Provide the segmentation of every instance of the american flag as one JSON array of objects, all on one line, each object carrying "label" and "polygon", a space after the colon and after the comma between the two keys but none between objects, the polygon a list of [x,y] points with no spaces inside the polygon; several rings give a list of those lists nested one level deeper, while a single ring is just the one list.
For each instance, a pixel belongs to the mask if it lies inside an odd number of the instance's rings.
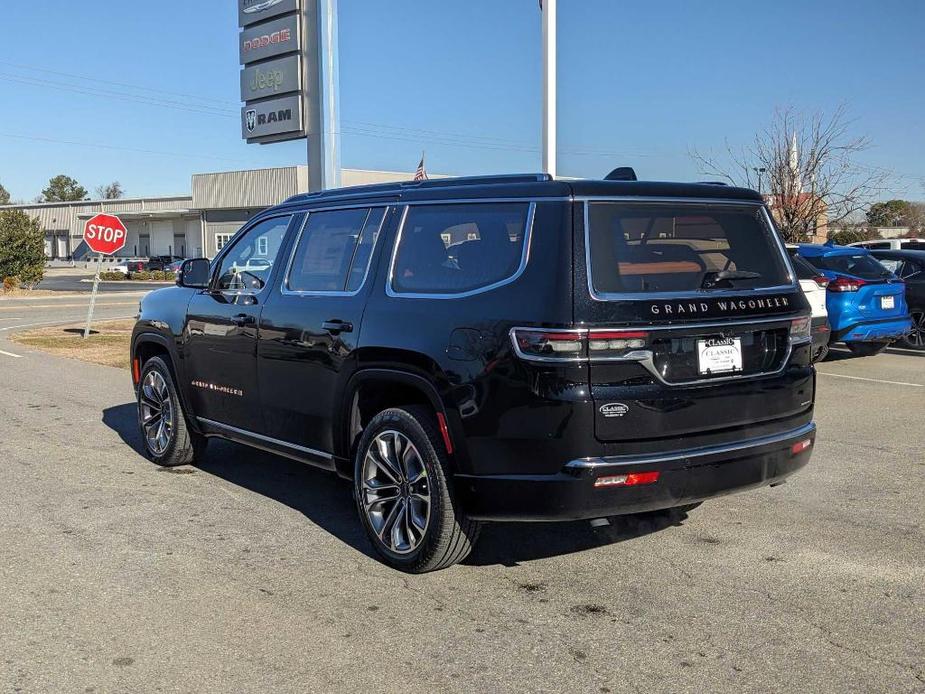
[{"label": "american flag", "polygon": [[425,167],[424,155],[422,152],[422,157],[418,166],[415,174],[413,180],[416,181],[427,180],[428,178]]}]

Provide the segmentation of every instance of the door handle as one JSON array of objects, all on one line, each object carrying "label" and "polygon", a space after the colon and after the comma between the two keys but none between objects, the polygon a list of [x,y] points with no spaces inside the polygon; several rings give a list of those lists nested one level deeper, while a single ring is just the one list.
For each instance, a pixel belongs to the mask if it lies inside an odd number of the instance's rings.
[{"label": "door handle", "polygon": [[232,317],[231,320],[234,325],[238,327],[243,327],[249,324],[255,323],[255,319],[252,315],[241,313]]},{"label": "door handle", "polygon": [[348,333],[353,331],[353,327],[352,323],[338,319],[333,319],[322,322],[322,328],[333,335],[343,332]]}]

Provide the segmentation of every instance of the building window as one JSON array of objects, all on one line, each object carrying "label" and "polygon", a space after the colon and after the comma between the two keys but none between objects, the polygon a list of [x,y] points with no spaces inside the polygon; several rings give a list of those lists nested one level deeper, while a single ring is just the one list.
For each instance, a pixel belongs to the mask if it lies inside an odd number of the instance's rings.
[{"label": "building window", "polygon": [[[221,251],[224,246],[233,236],[233,234],[225,233],[216,233],[215,236],[215,240],[216,252]],[[264,256],[266,253],[264,250]]]},{"label": "building window", "polygon": [[256,248],[257,255],[264,256],[268,255],[268,240],[266,236],[262,236],[257,239],[257,250]]}]

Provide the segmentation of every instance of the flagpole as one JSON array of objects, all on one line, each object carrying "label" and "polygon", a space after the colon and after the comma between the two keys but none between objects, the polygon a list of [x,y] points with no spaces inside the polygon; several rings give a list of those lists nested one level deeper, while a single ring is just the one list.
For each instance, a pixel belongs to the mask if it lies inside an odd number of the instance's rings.
[{"label": "flagpole", "polygon": [[557,0],[541,0],[542,22],[542,36],[543,48],[542,52],[543,72],[542,162],[543,171],[554,177],[556,176],[556,117],[557,95],[556,72],[557,59],[556,52],[556,24]]}]

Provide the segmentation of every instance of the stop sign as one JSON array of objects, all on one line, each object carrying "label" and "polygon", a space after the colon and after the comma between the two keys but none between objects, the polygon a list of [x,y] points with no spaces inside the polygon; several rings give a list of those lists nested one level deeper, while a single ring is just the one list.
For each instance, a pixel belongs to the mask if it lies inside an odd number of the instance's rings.
[{"label": "stop sign", "polygon": [[84,229],[84,240],[92,251],[106,255],[111,255],[125,246],[127,234],[126,228],[117,216],[106,214],[97,214],[86,222]]}]

